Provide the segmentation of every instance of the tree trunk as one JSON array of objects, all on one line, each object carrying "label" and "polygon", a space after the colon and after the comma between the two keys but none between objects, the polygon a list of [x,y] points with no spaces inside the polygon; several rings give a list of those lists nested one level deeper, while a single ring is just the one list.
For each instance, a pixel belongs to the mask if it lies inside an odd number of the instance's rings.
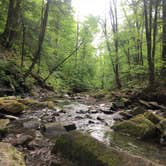
[{"label": "tree trunk", "polygon": [[153,14],[153,4],[152,0],[149,1],[149,5],[148,2],[145,0],[143,1],[144,7],[145,25],[146,35],[147,53],[148,66],[149,76],[149,86],[153,86],[155,79],[155,66],[154,62],[155,54],[156,42],[157,28],[157,24],[158,8],[160,1],[156,0],[154,6],[154,17]]},{"label": "tree trunk", "polygon": [[28,77],[37,63],[39,61],[41,52],[44,39],[45,35],[46,28],[47,24],[49,9],[50,4],[50,0],[47,0],[46,7],[44,14],[44,18],[43,18],[40,31],[38,41],[38,46],[35,53],[32,63],[28,71],[25,73],[24,78],[25,79]]},{"label": "tree trunk", "polygon": [[166,0],[162,0],[162,5],[163,9],[162,7],[163,17],[162,15],[163,23],[163,35],[162,38],[163,36],[162,40],[163,38],[162,43],[162,62],[163,60],[162,75],[165,76],[166,76]]},{"label": "tree trunk", "polygon": [[7,17],[6,25],[3,33],[1,34],[0,39],[1,44],[5,47],[8,48],[12,47],[12,43],[13,44],[15,39],[18,37],[18,33],[20,32],[20,28],[21,18],[20,20],[21,12],[21,6],[22,0],[9,0],[8,14]]},{"label": "tree trunk", "polygon": [[114,40],[113,38],[115,50],[115,68],[114,66],[115,72],[115,79],[117,86],[118,90],[119,89],[121,88],[121,84],[119,70],[119,46],[118,31],[118,22],[117,7],[117,0],[112,0],[110,4],[110,18],[112,29]]}]

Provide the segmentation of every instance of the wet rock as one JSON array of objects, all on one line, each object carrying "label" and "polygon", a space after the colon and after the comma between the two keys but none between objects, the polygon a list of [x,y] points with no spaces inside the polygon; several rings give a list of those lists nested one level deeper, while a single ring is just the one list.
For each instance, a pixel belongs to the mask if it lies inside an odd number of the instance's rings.
[{"label": "wet rock", "polygon": [[79,114],[84,114],[88,113],[88,110],[79,110],[75,112]]},{"label": "wet rock", "polygon": [[102,121],[100,122],[105,122],[104,118],[100,116],[97,116],[97,120]]},{"label": "wet rock", "polygon": [[47,108],[52,109],[56,109],[53,102],[52,101],[48,101],[42,102],[36,100],[30,99],[19,99],[18,101],[23,104],[29,107],[34,110],[38,109]]},{"label": "wet rock", "polygon": [[91,124],[95,124],[95,122],[91,120],[89,120],[88,123]]},{"label": "wet rock", "polygon": [[24,157],[21,152],[17,151],[12,145],[8,143],[4,143],[0,142],[0,165],[3,166],[25,166]]},{"label": "wet rock", "polygon": [[66,130],[68,132],[74,130],[76,130],[77,129],[75,124],[73,123],[67,123],[65,124],[64,122],[63,126]]},{"label": "wet rock", "polygon": [[34,136],[30,135],[29,135],[19,134],[21,135],[17,135],[19,136],[10,143],[15,146],[20,145],[26,145],[34,139]]},{"label": "wet rock", "polygon": [[87,114],[83,117],[86,119],[93,119],[91,118],[93,117],[88,114]]},{"label": "wet rock", "polygon": [[134,116],[127,111],[120,111],[119,114],[123,116],[123,119],[127,120],[133,117]]},{"label": "wet rock", "polygon": [[121,122],[118,122],[113,125],[113,129],[116,131],[133,136],[140,138],[152,138],[156,136],[155,129],[155,125],[143,115],[138,115],[134,117],[129,120],[125,120]]},{"label": "wet rock", "polygon": [[115,110],[124,108],[125,106],[124,102],[113,102],[111,108],[110,106],[110,110]]},{"label": "wet rock", "polygon": [[93,110],[89,110],[89,113],[94,114],[98,113],[98,110],[91,109]]},{"label": "wet rock", "polygon": [[146,111],[144,108],[140,107],[135,107],[134,109],[130,111],[130,115],[131,114],[134,116],[145,113]]},{"label": "wet rock", "polygon": [[54,122],[56,123],[49,123],[45,124],[43,128],[43,132],[47,135],[52,136],[56,136],[61,135],[73,130],[76,130],[76,125],[74,123],[66,122],[60,123]]},{"label": "wet rock", "polygon": [[85,119],[81,116],[76,116],[75,119],[78,120]]},{"label": "wet rock", "polygon": [[57,136],[63,134],[67,133],[66,132],[65,128],[59,123],[55,123],[57,122],[53,123],[48,123],[44,125],[43,130],[42,132],[47,135],[50,136]]},{"label": "wet rock", "polygon": [[57,109],[56,113],[57,112],[59,114],[64,113],[62,114],[66,114],[66,110],[61,109]]},{"label": "wet rock", "polygon": [[25,106],[17,101],[15,100],[8,100],[4,99],[6,100],[1,99],[0,102],[0,111],[1,111],[12,114],[16,114],[20,113],[24,110]]},{"label": "wet rock", "polygon": [[56,141],[55,145],[52,151],[53,155],[59,153],[66,158],[72,161],[76,162],[76,165],[85,166],[159,166],[159,164],[153,162],[142,157],[134,156],[136,155],[131,155],[126,152],[118,151],[117,149],[113,148],[108,148],[100,142],[96,140],[89,136],[80,133],[74,132],[72,132],[72,133],[60,136]]},{"label": "wet rock", "polygon": [[0,119],[0,135],[2,135],[6,133],[7,131],[7,126],[10,122],[10,120],[8,119]]},{"label": "wet rock", "polygon": [[166,110],[166,107],[157,103],[158,102],[152,102],[154,101],[148,102],[143,100],[139,100],[139,103],[146,107],[146,108],[151,109],[159,109]]},{"label": "wet rock", "polygon": [[164,145],[166,145],[166,119],[162,119],[164,120],[161,120],[159,124],[157,124],[157,127],[160,132],[160,143]]},{"label": "wet rock", "polygon": [[105,114],[112,114],[116,112],[112,110],[100,110]]},{"label": "wet rock", "polygon": [[23,127],[27,129],[39,129],[41,124],[38,120],[31,120],[23,123]]}]

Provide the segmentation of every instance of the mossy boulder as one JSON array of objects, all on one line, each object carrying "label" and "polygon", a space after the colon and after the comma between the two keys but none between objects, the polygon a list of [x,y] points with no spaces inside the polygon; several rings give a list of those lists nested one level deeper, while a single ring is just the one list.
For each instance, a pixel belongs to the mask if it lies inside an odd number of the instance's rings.
[{"label": "mossy boulder", "polygon": [[0,102],[0,111],[1,111],[12,114],[16,114],[21,113],[24,109],[25,108],[23,104],[18,102],[17,100],[12,100],[8,99],[10,100],[1,99]]},{"label": "mossy boulder", "polygon": [[11,144],[5,143],[0,142],[0,166],[25,166],[24,157],[21,152],[17,151]]},{"label": "mossy boulder", "polygon": [[8,119],[0,119],[0,135],[2,135],[6,133],[7,131],[7,125],[9,124],[10,120]]},{"label": "mossy boulder", "polygon": [[52,101],[48,101],[42,102],[36,100],[30,99],[19,99],[18,101],[23,104],[27,106],[27,107],[31,107],[30,108],[35,110],[38,109],[46,108],[46,107],[50,109],[55,109],[54,103]]},{"label": "mossy boulder", "polygon": [[160,143],[166,145],[166,119],[164,119],[160,121],[157,125],[158,130],[160,131],[160,136],[161,134],[160,139]]},{"label": "mossy boulder", "polygon": [[143,138],[155,136],[155,125],[143,115],[138,115],[134,117],[129,120],[127,120],[120,122],[115,123],[113,127],[114,130],[125,134],[130,134],[128,135],[134,136],[139,138]]},{"label": "mossy boulder", "polygon": [[76,161],[78,165],[83,166],[107,166],[113,166],[118,165],[119,161],[120,163],[120,158],[113,152],[112,152],[105,147],[105,146],[101,144],[97,141],[88,136],[78,133],[73,133],[71,134],[67,134],[59,137],[56,141],[56,143],[53,149],[53,153],[61,152],[64,156],[71,160]]},{"label": "mossy boulder", "polygon": [[77,132],[72,132],[69,134],[62,135],[56,139],[56,143],[52,151],[52,153],[56,153],[55,154],[59,153],[64,157],[72,161],[77,165],[82,166],[134,166],[141,166],[139,165],[148,166],[157,166],[158,164],[152,162],[144,158],[133,155],[128,154],[127,152],[123,152],[116,149],[112,147],[109,147],[105,145],[91,137]]},{"label": "mossy boulder", "polygon": [[155,124],[158,124],[163,118],[153,113],[148,111],[149,112],[145,112],[144,115],[145,117]]},{"label": "mossy boulder", "polygon": [[130,115],[131,114],[134,116],[145,113],[146,111],[144,108],[140,107],[135,107],[134,109],[130,111]]}]

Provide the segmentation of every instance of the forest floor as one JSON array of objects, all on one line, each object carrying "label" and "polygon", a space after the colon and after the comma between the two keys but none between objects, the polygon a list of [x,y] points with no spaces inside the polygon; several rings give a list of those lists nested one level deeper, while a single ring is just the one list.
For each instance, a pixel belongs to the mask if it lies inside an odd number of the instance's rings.
[{"label": "forest floor", "polygon": [[[154,165],[166,165],[166,147],[164,144],[160,144],[160,139],[150,140],[141,140],[131,136],[117,133],[113,131],[112,126],[118,121],[122,121],[130,119],[132,115],[129,112],[135,108],[142,106],[148,111],[152,112],[166,119],[166,110],[165,101],[166,93],[163,93],[163,89],[157,92],[155,92],[148,97],[146,93],[127,91],[129,92],[119,91],[113,92],[109,95],[90,93],[90,95],[86,93],[81,94],[57,96],[53,93],[47,93],[47,96],[41,93],[34,97],[27,97],[23,99],[14,97],[2,98],[2,100],[16,100],[26,105],[26,109],[20,114],[12,115],[2,114],[3,118],[9,118],[10,122],[8,126],[8,132],[1,136],[1,142],[10,143],[25,155],[25,161],[27,166],[50,166],[57,165],[66,166],[75,165],[70,161],[62,157],[62,155],[52,153],[52,149],[55,144],[55,138],[61,135],[69,133],[75,130],[82,133],[85,133],[109,147],[113,147],[119,151],[123,151],[132,156],[132,155],[139,156],[141,160],[147,159],[148,162],[152,161]],[[128,165],[134,164],[132,163]]]}]

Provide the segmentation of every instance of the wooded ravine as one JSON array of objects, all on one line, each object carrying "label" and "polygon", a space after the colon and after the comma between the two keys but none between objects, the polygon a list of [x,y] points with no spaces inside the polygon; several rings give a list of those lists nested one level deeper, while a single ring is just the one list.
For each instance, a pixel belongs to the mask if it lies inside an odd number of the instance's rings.
[{"label": "wooded ravine", "polygon": [[107,166],[155,166],[166,165],[166,0],[110,0],[102,16],[90,14],[81,19],[75,9],[72,0],[0,0],[0,166]]}]

